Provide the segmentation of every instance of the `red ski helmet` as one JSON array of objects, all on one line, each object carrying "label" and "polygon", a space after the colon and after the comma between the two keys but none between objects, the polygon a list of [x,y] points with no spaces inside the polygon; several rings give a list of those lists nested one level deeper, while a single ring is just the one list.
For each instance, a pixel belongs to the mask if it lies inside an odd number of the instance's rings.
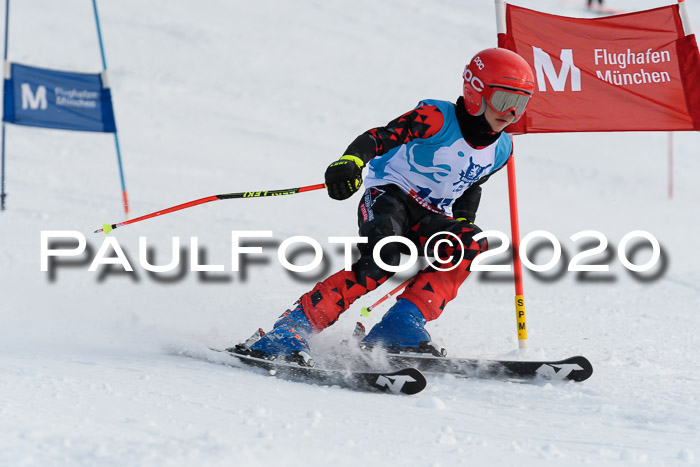
[{"label": "red ski helmet", "polygon": [[465,68],[463,75],[464,80],[463,91],[465,106],[468,113],[474,116],[482,115],[486,104],[499,113],[514,110],[517,122],[525,110],[527,104],[534,91],[534,77],[531,67],[521,56],[507,49],[501,48],[493,48],[479,51]]}]

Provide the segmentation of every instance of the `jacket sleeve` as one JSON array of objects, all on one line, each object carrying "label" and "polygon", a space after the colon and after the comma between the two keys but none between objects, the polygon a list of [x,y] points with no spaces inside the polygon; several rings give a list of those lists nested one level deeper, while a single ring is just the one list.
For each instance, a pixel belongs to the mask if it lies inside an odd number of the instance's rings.
[{"label": "jacket sleeve", "polygon": [[424,105],[412,110],[390,122],[385,126],[371,129],[358,136],[345,151],[344,155],[351,155],[359,158],[366,164],[373,158],[387,153],[392,149],[419,138],[428,138],[436,134],[441,130],[444,123],[444,118],[438,107],[431,105]]},{"label": "jacket sleeve", "polygon": [[472,223],[476,220],[476,215],[480,202],[482,191],[481,184],[489,177],[485,177],[477,183],[468,188],[455,202],[452,208],[454,219],[464,219],[468,222]]}]

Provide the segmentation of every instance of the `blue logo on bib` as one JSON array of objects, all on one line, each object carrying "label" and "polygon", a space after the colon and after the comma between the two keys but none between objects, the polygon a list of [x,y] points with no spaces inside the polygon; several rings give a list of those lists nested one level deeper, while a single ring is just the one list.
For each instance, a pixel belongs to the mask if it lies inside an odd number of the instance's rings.
[{"label": "blue logo on bib", "polygon": [[440,182],[437,177],[445,178],[450,174],[451,168],[449,165],[445,164],[434,165],[434,157],[435,153],[432,148],[414,144],[407,148],[407,161],[412,171],[424,176],[429,179],[439,184]]},{"label": "blue logo on bib", "polygon": [[479,179],[486,170],[492,166],[491,164],[485,166],[481,166],[473,162],[473,158],[470,156],[469,162],[469,166],[466,170],[460,171],[460,179],[452,185],[454,186],[465,183],[470,186]]}]

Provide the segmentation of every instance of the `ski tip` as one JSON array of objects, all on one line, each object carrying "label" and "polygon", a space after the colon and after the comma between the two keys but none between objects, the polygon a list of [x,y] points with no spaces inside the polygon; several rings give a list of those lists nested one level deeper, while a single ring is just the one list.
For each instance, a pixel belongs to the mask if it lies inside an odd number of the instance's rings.
[{"label": "ski tip", "polygon": [[361,315],[364,317],[370,317],[371,313],[371,309],[368,307],[362,307],[361,310]]},{"label": "ski tip", "polygon": [[415,368],[409,367],[390,373],[378,374],[374,386],[381,391],[396,394],[413,395],[422,391],[427,385],[427,380],[421,371]]},{"label": "ski tip", "polygon": [[535,371],[538,376],[548,380],[567,380],[577,382],[581,382],[590,378],[593,373],[593,367],[589,360],[582,356],[575,356],[562,360],[553,362],[545,363]]},{"label": "ski tip", "polygon": [[[113,227],[109,224],[103,224],[103,226],[101,230],[103,232],[107,235],[113,230]],[[100,231],[96,231],[96,233],[98,232]]]},{"label": "ski tip", "polygon": [[586,358],[582,356],[576,356],[569,359],[568,360],[569,363],[580,366],[579,368],[569,374],[568,379],[576,382],[580,382],[586,380],[592,376],[593,372],[593,367],[590,361]]}]

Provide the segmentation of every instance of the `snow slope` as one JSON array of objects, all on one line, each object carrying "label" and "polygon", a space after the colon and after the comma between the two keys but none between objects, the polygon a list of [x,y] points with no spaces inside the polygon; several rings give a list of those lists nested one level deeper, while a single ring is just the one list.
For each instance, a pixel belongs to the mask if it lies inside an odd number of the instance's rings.
[{"label": "snow slope", "polygon": [[[340,204],[317,192],[279,198],[220,201],[126,227],[112,233],[136,270],[132,274],[110,265],[87,271],[105,237],[92,230],[123,219],[113,141],[110,136],[7,126],[7,211],[0,214],[0,465],[213,465],[628,465],[692,465],[699,457],[700,407],[699,344],[700,275],[696,242],[700,136],[689,133],[675,134],[675,193],[667,198],[666,133],[528,135],[516,138],[521,231],[549,230],[561,241],[567,261],[580,250],[568,237],[583,230],[598,230],[610,240],[610,255],[595,258],[611,265],[610,273],[584,276],[560,270],[525,274],[530,348],[517,350],[511,282],[499,275],[474,274],[430,333],[454,355],[551,359],[584,353],[594,364],[594,377],[583,384],[521,384],[431,377],[426,391],[413,397],[360,394],[331,387],[313,387],[179,356],[183,351],[215,359],[205,348],[239,342],[259,327],[269,328],[277,315],[324,275],[342,267],[342,255],[326,238],[356,234],[356,198]],[[423,98],[454,99],[460,92],[462,67],[475,51],[495,45],[493,2],[341,1],[174,2],[126,0],[99,4],[133,217],[216,193],[282,188],[319,183],[328,163],[338,157],[357,134],[405,112]],[[61,70],[98,71],[101,64],[89,0],[25,0],[11,3],[10,60]],[[652,233],[663,246],[663,263],[648,273],[632,275],[615,255],[622,236],[639,229]],[[325,251],[323,270],[294,276],[277,264],[276,245],[292,235],[308,235],[320,241]],[[40,272],[40,232],[77,230],[86,236],[89,254],[57,260],[49,272]],[[509,232],[505,174],[486,184],[478,221],[482,228]],[[247,263],[243,274],[231,272],[232,230],[275,232],[264,244],[264,254]],[[173,236],[180,238],[184,261],[173,273],[151,274],[139,265],[139,237],[146,237],[156,264],[169,263]],[[319,349],[345,338],[377,295],[363,298],[314,343]],[[583,1],[545,0],[517,3],[560,15],[585,16]],[[200,264],[223,265],[224,272],[194,272],[191,268],[190,251],[200,251]],[[624,9],[652,8],[666,2],[610,0],[608,6]],[[700,24],[699,1],[687,0],[692,22]],[[646,262],[650,249],[641,247],[632,256],[636,264]],[[541,247],[532,259],[542,265],[552,253]],[[379,319],[386,306],[364,321],[369,326]],[[301,264],[311,257],[302,250],[295,258]]]}]

